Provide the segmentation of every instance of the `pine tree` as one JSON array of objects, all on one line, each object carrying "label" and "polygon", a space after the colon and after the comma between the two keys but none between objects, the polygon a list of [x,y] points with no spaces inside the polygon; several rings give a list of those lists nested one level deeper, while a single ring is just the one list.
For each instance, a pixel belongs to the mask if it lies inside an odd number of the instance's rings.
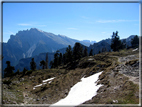
[{"label": "pine tree", "polygon": [[65,66],[66,62],[66,54],[63,54],[63,63]]},{"label": "pine tree", "polygon": [[23,71],[23,75],[27,74],[26,73],[26,71],[29,71],[24,67]]},{"label": "pine tree", "polygon": [[20,70],[18,69],[15,74],[17,75],[18,74],[19,75],[20,74]]},{"label": "pine tree", "polygon": [[47,70],[48,68],[48,53],[46,53],[46,59],[45,66]]},{"label": "pine tree", "polygon": [[58,51],[59,53],[58,49],[54,55],[54,67],[58,67],[59,63],[59,58],[58,55],[59,55]]},{"label": "pine tree", "polygon": [[50,67],[53,68],[54,68],[54,62],[52,61],[50,61]]},{"label": "pine tree", "polygon": [[139,37],[137,35],[132,39],[131,40],[132,48],[135,48],[139,46]]},{"label": "pine tree", "polygon": [[75,60],[79,59],[79,61],[81,57],[82,59],[83,55],[83,48],[80,43],[77,42],[76,44],[75,42],[75,46],[73,48],[73,59]]},{"label": "pine tree", "polygon": [[60,53],[59,58],[59,65],[63,64],[62,63],[62,53]]},{"label": "pine tree", "polygon": [[93,56],[93,49],[91,49],[89,55],[89,56]]},{"label": "pine tree", "polygon": [[40,62],[40,67],[41,65],[43,70],[44,68],[44,67],[46,64],[47,63],[43,60],[41,61]]},{"label": "pine tree", "polygon": [[88,56],[88,51],[86,46],[85,45],[84,53],[84,57]]},{"label": "pine tree", "polygon": [[30,63],[30,67],[32,71],[33,69],[33,72],[36,68],[36,62],[35,64],[34,59],[33,57],[31,62]]},{"label": "pine tree", "polygon": [[72,52],[70,44],[66,50],[66,62],[69,63],[67,62],[72,62]]},{"label": "pine tree", "polygon": [[118,31],[116,31],[116,33],[113,32],[111,44],[111,49],[113,49],[113,51],[119,51],[119,50],[121,47],[121,40],[120,40],[118,35]]},{"label": "pine tree", "polygon": [[14,67],[10,65],[10,61],[6,61],[7,66],[4,70],[4,77],[9,76],[11,76],[15,73],[12,71],[16,69]]}]

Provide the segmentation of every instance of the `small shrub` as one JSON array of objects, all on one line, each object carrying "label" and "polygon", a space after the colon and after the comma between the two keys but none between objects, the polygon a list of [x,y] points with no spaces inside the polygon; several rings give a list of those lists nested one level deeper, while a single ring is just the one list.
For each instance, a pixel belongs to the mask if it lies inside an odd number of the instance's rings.
[{"label": "small shrub", "polygon": [[4,79],[3,84],[6,84],[8,85],[12,82],[10,80],[5,80]]},{"label": "small shrub", "polygon": [[30,70],[26,72],[26,75],[29,75],[34,71]]}]

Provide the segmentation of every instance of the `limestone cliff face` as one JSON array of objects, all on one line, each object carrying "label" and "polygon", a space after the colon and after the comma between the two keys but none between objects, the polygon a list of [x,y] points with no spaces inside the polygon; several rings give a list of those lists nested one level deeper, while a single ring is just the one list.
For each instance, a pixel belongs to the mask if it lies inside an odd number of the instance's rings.
[{"label": "limestone cliff face", "polygon": [[5,62],[8,61],[10,61],[12,66],[15,66],[18,62],[20,59],[25,58],[33,57],[40,54],[41,53],[50,52],[50,53],[60,49],[63,48],[67,47],[69,45],[73,46],[76,43],[74,42],[79,42],[78,40],[72,39],[65,36],[59,35],[55,35],[55,34],[42,31],[35,28],[31,28],[30,30],[26,30],[20,31],[15,35],[11,35],[10,38],[7,43],[3,43],[3,57],[4,55],[3,62],[3,70],[6,66]]}]

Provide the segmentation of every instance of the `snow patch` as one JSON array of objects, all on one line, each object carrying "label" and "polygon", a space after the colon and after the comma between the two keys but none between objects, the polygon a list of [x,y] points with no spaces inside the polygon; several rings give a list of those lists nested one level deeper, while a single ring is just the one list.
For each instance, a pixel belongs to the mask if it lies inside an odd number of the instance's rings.
[{"label": "snow patch", "polygon": [[67,97],[63,99],[62,99],[56,103],[51,105],[52,106],[61,106],[65,105],[63,106],[67,105],[76,106],[81,104],[84,103],[84,102],[89,100],[97,94],[97,90],[103,85],[97,85],[97,81],[96,83],[97,79],[98,81],[99,75],[104,71],[97,73],[89,77],[85,78],[83,77],[81,80],[81,82],[79,82],[72,87]]},{"label": "snow patch", "polygon": [[93,58],[89,58],[88,61],[93,61],[95,59]]},{"label": "snow patch", "polygon": [[51,83],[51,79],[52,81],[55,77],[41,81],[44,83],[34,86],[33,89],[33,90],[37,87],[39,87],[43,85],[48,84],[44,82],[50,81],[47,83]]},{"label": "snow patch", "polygon": [[118,103],[118,100],[113,100],[114,103]]},{"label": "snow patch", "polygon": [[33,52],[36,48],[36,44],[33,45],[33,46],[29,48],[29,50],[25,53],[27,53],[27,57],[31,57]]},{"label": "snow patch", "polygon": [[54,79],[55,77],[48,79],[42,81],[42,82],[46,82]]},{"label": "snow patch", "polygon": [[137,51],[139,49],[137,48],[133,50],[131,51]]}]

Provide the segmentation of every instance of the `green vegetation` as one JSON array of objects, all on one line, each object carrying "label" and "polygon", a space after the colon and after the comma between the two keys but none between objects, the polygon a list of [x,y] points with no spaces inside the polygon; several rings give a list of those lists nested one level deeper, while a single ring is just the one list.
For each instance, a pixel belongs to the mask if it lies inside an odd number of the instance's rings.
[{"label": "green vegetation", "polygon": [[93,54],[93,49],[91,49],[89,55],[90,56],[94,55]]},{"label": "green vegetation", "polygon": [[[114,31],[112,37],[112,42],[111,47],[113,51],[111,52],[107,52],[105,47],[101,50],[102,52],[99,51],[99,54],[93,55],[93,49],[90,50],[89,56],[88,57],[87,46],[83,51],[83,47],[80,43],[76,43],[72,49],[70,45],[66,48],[65,54],[63,54],[58,51],[54,54],[54,60],[50,62],[51,68],[49,70],[47,66],[48,58],[47,54],[45,60],[40,61],[40,66],[42,66],[42,70],[36,70],[36,63],[34,62],[34,58],[32,58],[30,65],[31,70],[23,69],[23,72],[18,71],[15,73],[13,73],[14,67],[11,66],[9,61],[6,62],[7,66],[5,69],[5,77],[3,80],[3,103],[6,104],[10,103],[12,104],[17,103],[40,104],[44,103],[52,104],[67,96],[72,86],[79,82],[82,77],[87,77],[92,75],[98,72],[103,71],[103,72],[99,77],[98,84],[104,85],[98,90],[98,94],[88,101],[84,102],[86,104],[138,104],[139,98],[137,94],[139,90],[139,86],[130,81],[128,77],[118,72],[118,69],[114,70],[120,63],[124,64],[120,62],[119,63],[118,58],[130,55],[135,55],[139,58],[138,51],[132,51],[134,48],[126,49],[126,42],[125,40],[121,42],[118,35],[117,30],[115,34]],[[135,60],[125,61],[125,66],[130,65],[137,63],[138,59],[133,59]],[[137,36],[133,40],[132,48],[137,46],[135,42],[137,41]],[[55,77],[55,78],[49,82],[45,82],[45,84],[41,81]],[[34,86],[40,85],[38,84],[43,84],[41,86],[34,88]]]},{"label": "green vegetation", "polygon": [[[72,68],[73,64],[70,63],[58,65],[58,68],[44,69],[34,71],[32,70],[27,71],[26,69],[22,70],[25,72],[17,75],[14,75],[13,78],[9,77],[4,78],[3,81],[3,88],[5,88],[3,94],[4,95],[3,99],[3,103],[9,103],[13,104],[15,102],[14,101],[19,104],[25,102],[29,104],[39,104],[46,103],[50,104],[54,103],[67,96],[72,86],[79,82],[82,77],[86,77],[85,78],[98,72],[103,71],[103,72],[99,77],[98,84],[103,84],[103,88],[102,86],[98,91],[98,92],[97,96],[93,97],[92,100],[85,102],[85,104],[133,104],[137,104],[139,100],[135,95],[138,91],[139,89],[138,85],[134,84],[133,83],[128,81],[128,78],[124,76],[124,75],[117,72],[113,72],[113,69],[119,64],[118,62],[118,58],[119,56],[123,56],[130,55],[127,53],[134,54],[138,54],[130,49],[128,50],[121,50],[118,52],[105,52],[91,56],[89,56],[83,57],[75,61],[74,60],[75,68],[76,69],[70,69],[68,68]],[[33,87],[37,85],[42,84],[42,80],[53,78],[54,77],[55,77],[49,84],[47,81],[47,83],[33,89]],[[114,88],[118,86],[122,86],[121,87],[115,90]],[[128,63],[134,63],[137,61],[133,60],[132,61]],[[113,102],[113,100],[118,100],[118,103],[117,102]],[[29,97],[24,97],[25,93]],[[5,93],[7,93],[10,92],[9,96]],[[12,96],[15,96],[13,100]]]},{"label": "green vegetation", "polygon": [[10,65],[10,61],[6,61],[7,66],[4,70],[4,77],[5,77],[11,76],[15,73],[12,71],[16,69],[14,67]]},{"label": "green vegetation", "polygon": [[139,37],[136,35],[131,41],[132,47],[135,48],[139,46]]},{"label": "green vegetation", "polygon": [[83,57],[84,57],[88,56],[88,51],[86,46],[83,53]]},{"label": "green vegetation", "polygon": [[122,43],[120,39],[119,40],[118,32],[117,30],[115,34],[115,32],[113,32],[111,45],[111,49],[114,51],[120,51],[118,50],[126,48],[126,41],[125,39]]},{"label": "green vegetation", "polygon": [[34,59],[33,57],[31,62],[30,63],[30,67],[32,71],[33,69],[33,72],[36,68],[36,62],[35,64]]},{"label": "green vegetation", "polygon": [[40,60],[40,67],[41,65],[43,70],[46,63],[43,59],[41,62]]}]

